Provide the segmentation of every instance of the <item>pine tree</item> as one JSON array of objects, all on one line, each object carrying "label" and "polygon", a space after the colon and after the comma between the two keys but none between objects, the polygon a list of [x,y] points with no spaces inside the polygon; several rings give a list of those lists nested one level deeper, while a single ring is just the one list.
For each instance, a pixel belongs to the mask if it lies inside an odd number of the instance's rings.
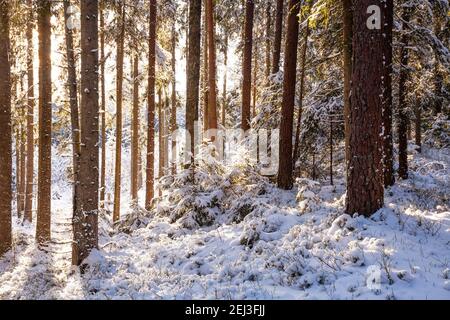
[{"label": "pine tree", "polygon": [[250,129],[251,114],[250,113],[252,75],[251,77],[252,63],[253,33],[254,7],[254,0],[246,0],[245,12],[244,43],[244,49],[243,64],[242,68],[243,72],[242,99],[241,129],[245,131]]},{"label": "pine tree", "polygon": [[104,208],[105,197],[106,187],[105,183],[106,181],[106,101],[105,78],[105,66],[106,62],[105,49],[105,23],[104,14],[105,0],[100,0],[100,32],[100,51],[101,89],[101,107],[100,105],[101,113],[101,160],[100,183],[100,194],[99,199],[101,208]]},{"label": "pine tree", "polygon": [[133,203],[136,204],[138,197],[138,174],[139,160],[138,160],[140,152],[139,143],[139,77],[139,57],[137,53],[134,54],[134,59],[132,64],[133,68],[132,80],[133,84],[133,96],[132,119],[132,134],[131,157],[131,198]]},{"label": "pine tree", "polygon": [[349,152],[350,128],[351,128],[350,123],[351,117],[350,110],[351,112],[350,103],[351,75],[352,75],[352,48],[353,26],[353,7],[352,0],[341,0],[342,6],[343,34],[343,57],[344,79],[344,115],[345,137],[345,147],[346,161],[349,161],[350,157]]},{"label": "pine tree", "polygon": [[90,253],[92,249],[98,248],[98,202],[99,180],[99,122],[98,67],[99,63],[98,56],[98,0],[81,0],[81,5],[80,7],[81,15],[81,88],[82,88],[80,109],[81,119],[81,139],[80,170],[83,174],[79,175],[79,186],[80,196],[78,200],[80,210],[78,210],[73,218],[73,230],[72,263],[79,266]]},{"label": "pine tree", "polygon": [[[215,5],[213,0],[206,0],[207,31],[207,35],[208,39],[207,41],[208,53],[208,103],[207,112],[206,116],[208,117],[207,126],[208,129],[217,129],[217,102],[216,79],[216,47],[215,24],[215,20],[214,15],[215,9]],[[214,137],[208,137],[213,140],[214,140]]]}]

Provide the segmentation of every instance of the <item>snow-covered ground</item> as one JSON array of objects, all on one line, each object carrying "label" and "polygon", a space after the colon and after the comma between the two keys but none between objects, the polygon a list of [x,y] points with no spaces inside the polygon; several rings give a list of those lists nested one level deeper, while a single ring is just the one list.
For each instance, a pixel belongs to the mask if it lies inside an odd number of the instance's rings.
[{"label": "snow-covered ground", "polygon": [[386,206],[371,218],[353,217],[344,214],[344,180],[338,178],[334,187],[305,180],[299,181],[294,191],[286,192],[272,187],[253,199],[264,209],[252,212],[239,223],[217,223],[212,226],[191,230],[183,228],[180,222],[170,223],[169,219],[153,213],[142,220],[147,222],[129,232],[115,232],[107,222],[110,217],[103,213],[100,219],[100,250],[90,255],[88,271],[82,275],[70,265],[70,239],[71,187],[57,178],[54,190],[52,235],[54,240],[46,253],[38,250],[34,242],[34,226],[14,224],[14,251],[0,262],[0,299],[436,299],[450,299],[450,153],[446,150],[425,149],[423,154],[414,154],[410,159],[411,171],[409,180],[399,182],[386,193]]}]

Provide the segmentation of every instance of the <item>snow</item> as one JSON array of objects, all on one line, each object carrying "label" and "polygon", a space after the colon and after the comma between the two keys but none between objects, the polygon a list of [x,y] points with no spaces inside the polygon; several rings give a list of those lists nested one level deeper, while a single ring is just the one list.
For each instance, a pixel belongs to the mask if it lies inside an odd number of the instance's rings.
[{"label": "snow", "polygon": [[[337,175],[334,187],[304,179],[297,180],[294,191],[282,191],[268,184],[264,193],[251,193],[252,187],[245,186],[238,198],[232,198],[236,205],[228,208],[214,207],[216,220],[209,226],[186,229],[180,220],[173,222],[162,208],[149,213],[141,209],[130,209],[129,194],[122,194],[123,222],[118,226],[112,227],[110,212],[102,212],[99,217],[100,249],[93,251],[86,261],[87,268],[84,274],[70,265],[71,249],[71,189],[63,170],[71,159],[57,155],[53,164],[59,170],[54,170],[52,240],[45,252],[38,249],[34,241],[34,225],[14,223],[14,250],[0,261],[0,299],[450,299],[450,221],[449,198],[450,163],[445,150],[424,149],[424,154],[412,153],[410,179],[399,181],[385,193],[385,206],[371,218],[347,215],[344,211],[345,180]],[[231,221],[227,215],[245,202],[243,196],[246,192],[252,195],[253,211],[237,221]],[[212,193],[224,204],[230,196],[227,188],[232,188],[233,178],[224,185],[224,191],[219,195],[215,189],[196,197],[200,206],[211,202]],[[236,168],[231,168],[230,176],[240,179]],[[163,201],[160,206],[171,206]]]}]

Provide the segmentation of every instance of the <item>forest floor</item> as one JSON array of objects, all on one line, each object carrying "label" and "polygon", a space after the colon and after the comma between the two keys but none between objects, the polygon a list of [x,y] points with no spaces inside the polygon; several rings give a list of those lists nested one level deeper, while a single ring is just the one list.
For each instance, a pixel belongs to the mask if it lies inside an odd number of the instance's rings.
[{"label": "forest floor", "polygon": [[[337,178],[334,186],[316,184],[310,181],[302,188],[287,192],[273,188],[265,195],[268,199],[264,213],[239,223],[215,225],[195,230],[189,230],[160,216],[151,216],[146,223],[127,232],[115,232],[106,221],[110,216],[100,216],[100,250],[94,252],[88,259],[89,268],[85,274],[70,266],[71,212],[71,187],[61,182],[53,191],[52,243],[45,252],[38,250],[34,241],[34,225],[23,225],[14,220],[14,250],[0,261],[0,299],[436,299],[450,299],[450,150],[425,149],[423,154],[412,154],[410,160],[410,179],[396,183],[385,195],[385,206],[371,218],[353,217],[344,214],[345,180]],[[251,246],[242,245],[242,236],[250,229],[258,234]],[[130,204],[124,199],[124,207]]]}]

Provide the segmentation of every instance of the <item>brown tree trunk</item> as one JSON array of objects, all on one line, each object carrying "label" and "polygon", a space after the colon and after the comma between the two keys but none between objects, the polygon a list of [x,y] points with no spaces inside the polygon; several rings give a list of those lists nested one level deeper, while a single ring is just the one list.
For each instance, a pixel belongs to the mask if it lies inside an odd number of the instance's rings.
[{"label": "brown tree trunk", "polygon": [[123,91],[123,77],[124,55],[125,18],[125,3],[119,4],[120,8],[118,14],[118,18],[120,22],[120,29],[117,41],[117,50],[116,73],[116,140],[115,173],[114,203],[113,216],[113,223],[117,222],[120,218],[121,196],[121,177],[122,155],[122,122]]},{"label": "brown tree trunk", "polygon": [[[225,31],[224,50],[224,68],[223,93],[222,91],[223,96],[223,98],[222,96],[223,101],[221,116],[221,123],[224,129],[226,129],[226,121],[227,99],[227,88],[228,66],[228,55],[229,37],[227,31]],[[222,152],[224,158],[225,156],[225,146],[226,142],[225,137],[224,135],[222,138]]]},{"label": "brown tree trunk", "polygon": [[[383,62],[383,43],[384,39],[382,30],[376,29],[369,29],[366,21],[369,17],[367,13],[367,8],[374,4],[373,0],[362,0],[354,2],[353,53],[352,84],[350,102],[351,107],[350,154],[347,171],[348,175],[347,182],[346,212],[350,214],[358,213],[367,216],[371,215],[383,206],[384,191],[383,184],[382,149],[383,140],[380,136],[382,132],[382,78],[384,73]],[[381,8],[381,0],[374,2]]]},{"label": "brown tree trunk", "polygon": [[278,178],[278,187],[287,190],[292,189],[293,185],[293,181],[292,176],[293,172],[292,145],[293,123],[296,77],[297,55],[298,44],[299,26],[298,15],[301,1],[297,0],[290,0],[289,4],[285,52],[283,94],[281,115],[280,134],[280,144]]},{"label": "brown tree trunk", "polygon": [[383,106],[382,110],[383,122],[383,154],[384,176],[384,186],[387,187],[392,186],[395,182],[393,170],[393,148],[392,125],[392,75],[393,69],[392,65],[393,59],[393,51],[392,47],[393,33],[393,0],[386,0],[382,5],[382,25],[384,37],[384,43],[383,47],[384,51],[384,55],[383,96]]},{"label": "brown tree trunk", "polygon": [[209,77],[208,68],[209,64],[208,45],[208,11],[207,7],[208,3],[208,0],[204,0],[204,20],[203,25],[204,23],[203,40],[203,62],[202,83],[203,89],[202,87],[203,101],[203,131],[205,131],[209,128],[208,121],[208,117],[209,111],[208,113],[209,99],[209,84],[208,75]]},{"label": "brown tree trunk", "polygon": [[252,57],[253,35],[254,6],[254,0],[246,0],[245,13],[244,41],[243,70],[242,102],[241,123],[241,129],[245,131],[250,130],[251,113],[250,115],[251,92],[252,77],[251,73],[252,67]]},{"label": "brown tree trunk", "polygon": [[37,241],[41,245],[49,241],[51,237],[51,146],[52,124],[52,89],[51,66],[51,5],[52,1],[46,0],[39,1],[38,12],[39,50],[39,148],[38,171],[38,200],[36,234]]},{"label": "brown tree trunk", "polygon": [[[20,160],[20,124],[16,123],[16,128],[14,129],[15,133],[15,164],[16,170],[15,174],[16,200],[16,213],[18,218],[22,217],[21,216],[20,204],[21,202],[21,197],[20,190],[19,192],[21,182],[20,179],[21,175]],[[15,101],[14,94],[14,90],[12,90],[12,101]]]},{"label": "brown tree trunk", "polygon": [[11,124],[11,82],[10,63],[9,59],[10,55],[10,22],[9,11],[10,6],[9,1],[3,1],[0,1],[0,131],[2,134],[0,141],[0,258],[12,248],[12,234],[11,230],[12,224],[12,209],[11,205],[12,201],[12,136],[10,122]]},{"label": "brown tree trunk", "polygon": [[72,30],[68,28],[68,21],[70,14],[68,11],[70,4],[70,0],[64,0],[64,12],[66,47],[66,53],[68,77],[67,84],[69,91],[69,101],[71,117],[72,148],[73,166],[73,182],[74,180],[73,189],[73,213],[79,211],[78,205],[79,191],[79,180],[78,178],[79,174],[78,170],[79,168],[79,159],[81,151],[80,148],[80,132],[79,117],[78,98],[77,85],[76,64],[74,51],[73,36]]},{"label": "brown tree trunk", "polygon": [[351,117],[350,96],[351,85],[352,67],[352,49],[353,27],[353,7],[352,0],[342,0],[343,20],[343,57],[344,79],[344,120],[345,142],[345,147],[346,163],[350,160],[349,148],[350,134],[351,125],[350,124]]},{"label": "brown tree trunk", "polygon": [[20,146],[19,150],[20,156],[20,181],[18,193],[20,198],[18,209],[19,209],[19,218],[23,217],[25,206],[25,200],[26,178],[26,150],[25,121],[24,123],[25,117],[25,109],[21,106],[20,117],[20,127],[19,140]]},{"label": "brown tree trunk", "polygon": [[171,110],[170,127],[171,137],[172,135],[171,146],[172,151],[171,158],[172,156],[171,163],[171,170],[172,174],[176,174],[177,164],[177,156],[176,147],[177,149],[176,139],[172,136],[177,129],[177,106],[176,83],[176,54],[177,38],[176,36],[175,23],[172,30],[172,72],[173,76],[172,79],[171,102]]},{"label": "brown tree trunk", "polygon": [[136,52],[134,56],[132,82],[133,80],[133,97],[132,120],[132,136],[131,159],[131,199],[133,204],[137,204],[138,198],[138,170],[140,153],[139,148],[139,78],[139,57]]},{"label": "brown tree trunk", "polygon": [[297,124],[295,137],[295,141],[293,157],[293,165],[295,171],[295,164],[298,159],[299,155],[299,151],[301,124],[302,118],[303,104],[304,90],[305,84],[306,64],[307,48],[309,33],[310,31],[309,26],[309,22],[308,20],[306,27],[303,40],[303,45],[301,59],[301,68],[300,85],[300,89],[299,106]]},{"label": "brown tree trunk", "polygon": [[99,198],[100,204],[100,208],[104,208],[105,199],[106,167],[106,102],[105,79],[105,66],[106,62],[105,51],[105,27],[104,14],[105,0],[101,0],[100,5],[100,28],[101,32],[100,39],[100,51],[101,89],[101,107],[100,105],[101,113],[101,161],[100,184],[100,193]]},{"label": "brown tree trunk", "polygon": [[[217,129],[217,102],[216,79],[216,59],[215,20],[214,16],[215,12],[215,5],[213,0],[207,0],[206,13],[207,11],[207,24],[208,46],[208,88],[208,124],[207,129]],[[215,139],[211,136],[212,140]]]},{"label": "brown tree trunk", "polygon": [[416,144],[418,148],[417,150],[420,154],[422,152],[422,148],[421,131],[422,118],[421,113],[421,108],[419,105],[415,104],[414,108],[415,118],[415,144]]},{"label": "brown tree trunk", "polygon": [[409,37],[407,33],[409,28],[407,24],[409,23],[411,11],[410,7],[404,7],[402,15],[403,24],[401,40],[400,59],[401,67],[400,65],[399,84],[399,118],[398,122],[399,156],[399,165],[398,174],[401,179],[408,179],[407,143],[408,139],[407,132],[409,119],[406,111],[407,107],[406,96],[407,93],[406,82],[408,78],[408,72],[407,70],[409,57],[408,48]]},{"label": "brown tree trunk", "polygon": [[33,200],[34,176],[34,104],[34,66],[33,59],[34,61],[33,39],[34,17],[32,5],[32,0],[27,0],[28,12],[28,16],[26,36],[27,40],[27,82],[28,90],[27,99],[28,97],[27,106],[27,148],[26,181],[26,191],[24,220],[30,222],[32,221]]},{"label": "brown tree trunk", "polygon": [[159,155],[158,166],[158,178],[160,178],[164,176],[164,143],[163,139],[164,133],[163,134],[164,128],[164,121],[163,112],[164,104],[161,87],[159,87],[158,92],[158,148],[159,152],[158,157]]},{"label": "brown tree trunk", "polygon": [[80,8],[81,12],[81,88],[84,88],[81,93],[81,152],[79,162],[79,172],[84,173],[79,175],[79,179],[80,183],[79,188],[80,196],[78,200],[80,210],[76,212],[73,221],[74,228],[73,229],[74,236],[72,256],[72,263],[79,266],[90,253],[92,249],[98,248],[98,208],[99,203],[98,199],[99,185],[99,121],[98,116],[99,112],[98,75],[98,67],[99,63],[98,54],[98,24],[97,20],[98,14],[98,0],[82,0]]},{"label": "brown tree trunk", "polygon": [[195,157],[195,141],[194,137],[195,131],[195,123],[199,100],[200,61],[201,19],[201,0],[191,0],[189,3],[189,42],[187,60],[187,82],[186,105],[186,127],[190,137],[187,138],[186,145],[187,158],[185,161],[188,167],[193,168]]},{"label": "brown tree trunk", "polygon": [[146,167],[146,190],[145,209],[150,210],[152,205],[152,201],[154,197],[154,139],[155,105],[155,82],[156,42],[156,25],[157,9],[156,0],[150,0],[149,31],[149,51],[148,74],[148,94],[147,98],[148,102],[147,118],[148,122],[147,129],[147,154],[146,158],[147,160]]},{"label": "brown tree trunk", "polygon": [[266,45],[265,59],[266,59],[265,64],[266,66],[265,73],[266,81],[270,75],[271,71],[271,36],[272,21],[271,12],[272,8],[271,6],[271,2],[267,2],[266,13],[266,23],[265,28],[266,26],[265,35],[265,47]]},{"label": "brown tree trunk", "polygon": [[[434,104],[434,112],[436,115],[442,113],[442,97],[441,99],[442,92],[443,78],[442,74],[440,70],[440,65],[437,53],[435,51],[434,74],[434,93],[435,97]],[[434,21],[433,22],[433,30],[437,38],[440,38],[441,28],[441,20],[438,12],[435,12],[433,17]]]},{"label": "brown tree trunk", "polygon": [[278,73],[280,67],[281,45],[282,38],[283,20],[283,9],[284,1],[282,0],[277,0],[276,12],[275,29],[274,48],[273,55],[272,72],[273,74]]}]

